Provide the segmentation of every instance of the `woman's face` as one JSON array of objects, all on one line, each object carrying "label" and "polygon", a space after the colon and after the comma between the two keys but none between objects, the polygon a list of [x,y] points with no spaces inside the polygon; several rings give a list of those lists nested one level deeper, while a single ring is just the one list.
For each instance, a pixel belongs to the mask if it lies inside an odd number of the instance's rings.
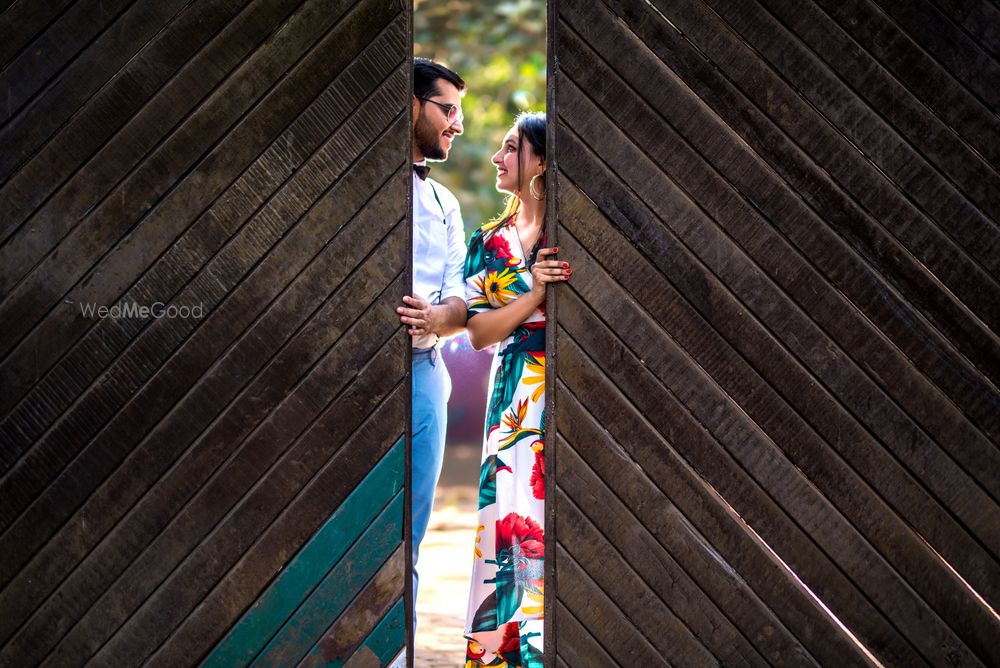
[{"label": "woman's face", "polygon": [[520,156],[518,152],[518,131],[515,126],[506,134],[500,148],[492,157],[491,161],[497,169],[496,187],[498,191],[518,195],[518,172],[520,167],[523,171],[520,181],[522,190],[527,192],[529,182],[532,177],[543,172],[545,167],[544,160],[537,156],[527,140],[522,142]]}]

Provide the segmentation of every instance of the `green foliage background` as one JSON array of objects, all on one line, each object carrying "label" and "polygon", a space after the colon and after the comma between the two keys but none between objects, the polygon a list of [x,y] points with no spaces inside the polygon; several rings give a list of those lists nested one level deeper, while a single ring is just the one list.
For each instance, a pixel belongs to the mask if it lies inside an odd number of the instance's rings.
[{"label": "green foliage background", "polygon": [[434,165],[433,177],[447,186],[461,202],[467,237],[484,222],[495,216],[502,208],[504,196],[495,190],[495,169],[489,161],[519,111],[544,111],[546,99],[546,0],[477,1],[473,0],[414,0],[414,55],[430,58],[446,65],[460,74],[469,86],[463,101],[464,134],[457,138],[447,162]]}]

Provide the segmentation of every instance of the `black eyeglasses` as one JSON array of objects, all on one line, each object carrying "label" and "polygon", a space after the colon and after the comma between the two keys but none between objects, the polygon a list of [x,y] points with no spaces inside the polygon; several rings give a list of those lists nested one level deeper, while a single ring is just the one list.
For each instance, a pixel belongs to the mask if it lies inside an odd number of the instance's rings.
[{"label": "black eyeglasses", "polygon": [[445,111],[447,119],[449,123],[461,122],[464,118],[463,112],[457,105],[438,102],[429,98],[419,96],[415,96],[417,99],[437,105]]}]

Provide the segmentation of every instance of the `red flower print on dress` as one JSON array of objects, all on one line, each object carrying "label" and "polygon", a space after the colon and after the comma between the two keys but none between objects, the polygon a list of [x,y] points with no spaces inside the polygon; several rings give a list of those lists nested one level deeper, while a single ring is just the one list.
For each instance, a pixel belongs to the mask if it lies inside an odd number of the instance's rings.
[{"label": "red flower print on dress", "polygon": [[484,245],[486,250],[494,255],[495,258],[504,260],[507,265],[514,266],[518,264],[518,259],[514,257],[511,251],[509,243],[506,238],[498,234],[494,234],[487,239]]},{"label": "red flower print on dress", "polygon": [[515,553],[520,557],[532,559],[540,559],[544,557],[544,530],[537,522],[529,517],[524,517],[512,512],[496,523],[496,553]]},{"label": "red flower print on dress", "polygon": [[520,643],[519,622],[511,622],[504,625],[504,636],[501,644],[497,652],[500,655],[505,658],[510,657],[515,653],[520,654]]},{"label": "red flower print on dress", "polygon": [[529,482],[533,492],[533,496],[537,499],[544,499],[545,480],[544,467],[544,449],[535,449],[535,461],[532,470]]}]

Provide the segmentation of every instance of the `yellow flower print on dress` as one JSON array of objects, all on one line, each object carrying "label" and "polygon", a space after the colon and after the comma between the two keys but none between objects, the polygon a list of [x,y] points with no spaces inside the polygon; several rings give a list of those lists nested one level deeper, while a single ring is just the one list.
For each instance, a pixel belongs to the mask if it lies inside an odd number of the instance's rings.
[{"label": "yellow flower print on dress", "polygon": [[545,370],[545,352],[528,352],[524,374],[521,380],[523,384],[537,386],[532,393],[531,398],[533,402],[537,402],[544,392]]},{"label": "yellow flower print on dress", "polygon": [[477,529],[476,534],[474,550],[476,559],[480,559],[484,556],[479,546],[482,538],[481,534],[485,529],[484,525],[480,524]]},{"label": "yellow flower print on dress", "polygon": [[538,619],[543,619],[544,604],[543,600],[544,592],[544,585],[538,584],[538,592],[525,591],[525,596],[528,600],[523,603],[522,608],[522,612],[526,615],[530,615],[537,616]]},{"label": "yellow flower print on dress", "polygon": [[481,278],[476,279],[477,285],[491,307],[496,308],[506,305],[518,295],[509,287],[518,281],[518,276],[515,270],[506,268],[501,271],[489,271]]}]

